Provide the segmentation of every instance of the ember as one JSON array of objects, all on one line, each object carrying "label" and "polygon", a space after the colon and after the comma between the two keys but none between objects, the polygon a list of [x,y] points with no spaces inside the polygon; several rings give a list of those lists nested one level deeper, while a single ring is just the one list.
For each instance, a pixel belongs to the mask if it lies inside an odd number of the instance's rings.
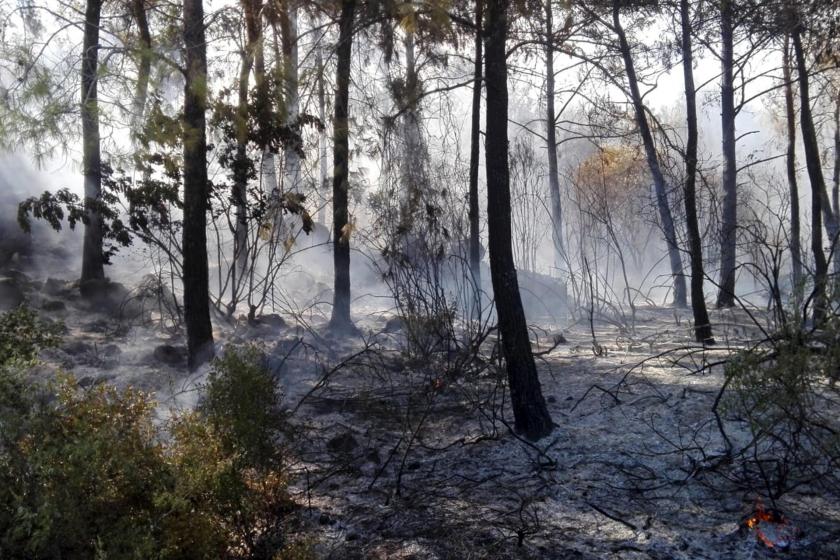
[{"label": "ember", "polygon": [[775,549],[787,549],[797,537],[798,530],[781,512],[775,509],[765,509],[760,499],[756,505],[754,513],[743,522],[744,526],[749,530],[753,530],[758,541],[768,548]]}]

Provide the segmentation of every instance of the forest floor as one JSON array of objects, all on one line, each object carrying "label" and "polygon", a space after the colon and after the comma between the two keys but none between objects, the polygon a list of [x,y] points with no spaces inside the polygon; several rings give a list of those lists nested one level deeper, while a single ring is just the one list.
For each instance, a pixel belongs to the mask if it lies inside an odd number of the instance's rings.
[{"label": "forest floor", "polygon": [[[543,390],[556,427],[552,435],[534,444],[513,435],[504,378],[492,364],[492,336],[485,342],[487,362],[474,361],[459,371],[459,356],[445,352],[430,353],[425,359],[406,355],[404,332],[384,315],[372,311],[358,322],[365,334],[340,338],[330,335],[317,317],[305,328],[269,316],[257,325],[242,323],[216,330],[220,344],[251,342],[264,346],[283,389],[288,418],[286,441],[292,497],[299,506],[288,530],[311,539],[320,557],[340,559],[653,558],[659,559],[840,558],[840,505],[807,484],[787,494],[775,504],[801,532],[787,551],[769,550],[741,522],[754,511],[761,493],[736,486],[713,470],[704,470],[724,446],[710,410],[723,381],[722,367],[695,374],[703,360],[715,361],[760,335],[745,312],[714,312],[718,349],[702,353],[691,342],[688,312],[664,308],[640,308],[634,330],[606,321],[569,323],[561,330],[566,341],[555,346],[556,329],[534,330]],[[128,308],[126,293],[93,304],[80,299],[71,283],[20,280],[25,301],[48,317],[64,321],[67,328],[62,346],[42,352],[44,376],[60,368],[75,374],[81,386],[102,382],[136,386],[156,394],[162,412],[192,406],[204,372],[186,375],[180,337],[137,319],[150,316],[136,298]],[[743,422],[723,419],[732,438],[745,437]]]}]

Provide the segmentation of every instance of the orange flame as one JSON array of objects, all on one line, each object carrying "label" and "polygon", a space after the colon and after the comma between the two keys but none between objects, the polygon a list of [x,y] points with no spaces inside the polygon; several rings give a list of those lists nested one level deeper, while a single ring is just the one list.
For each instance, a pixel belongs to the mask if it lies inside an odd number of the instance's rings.
[{"label": "orange flame", "polygon": [[[757,500],[754,513],[745,522],[746,527],[754,530],[757,538],[762,544],[768,548],[786,548],[791,542],[796,532],[795,528],[788,521],[781,513],[775,510],[766,510],[761,500]],[[763,524],[766,528],[765,530],[761,529]],[[775,541],[772,535],[776,536]]]}]

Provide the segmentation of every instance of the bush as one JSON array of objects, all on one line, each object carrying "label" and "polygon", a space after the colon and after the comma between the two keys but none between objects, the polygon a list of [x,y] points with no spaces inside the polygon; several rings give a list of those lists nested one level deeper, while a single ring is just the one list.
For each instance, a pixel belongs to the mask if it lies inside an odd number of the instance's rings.
[{"label": "bush", "polygon": [[[283,557],[282,518],[290,509],[285,477],[273,437],[278,429],[276,390],[255,349],[229,352],[215,363],[204,403],[197,411],[178,415],[169,425],[168,434],[152,422],[155,404],[148,395],[132,389],[119,390],[106,384],[82,391],[72,377],[66,376],[40,388],[4,369],[0,377],[0,558],[52,558],[125,558],[174,560]],[[253,426],[244,427],[248,413]]]},{"label": "bush", "polygon": [[232,352],[228,352],[215,361],[204,390],[204,397],[198,409],[209,422],[221,438],[227,454],[236,455],[248,465],[266,469],[276,467],[280,459],[278,452],[277,440],[282,420],[279,408],[280,396],[276,382],[268,370],[262,353],[256,347],[250,346]]},{"label": "bush", "polygon": [[840,460],[840,392],[832,380],[836,375],[840,348],[833,341],[836,335],[829,330],[804,332],[791,330],[780,334],[767,344],[742,352],[726,366],[726,375],[729,389],[723,402],[726,413],[744,422],[749,434],[732,474],[746,486],[763,489],[771,500],[777,499],[785,493],[801,484],[818,484],[835,491],[840,483],[836,467]]},{"label": "bush", "polygon": [[60,341],[61,324],[43,321],[38,318],[35,312],[22,306],[16,309],[0,315],[0,367],[16,362],[21,364],[30,363],[36,359],[38,351],[42,348],[56,346]]}]

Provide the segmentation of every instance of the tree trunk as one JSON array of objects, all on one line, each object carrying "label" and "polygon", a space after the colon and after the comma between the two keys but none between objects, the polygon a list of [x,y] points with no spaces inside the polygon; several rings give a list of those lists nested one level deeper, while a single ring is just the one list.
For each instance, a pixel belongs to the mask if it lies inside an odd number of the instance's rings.
[{"label": "tree trunk", "polygon": [[822,204],[825,191],[825,183],[821,167],[819,148],[810,105],[809,78],[800,33],[799,25],[792,30],[792,37],[800,87],[800,121],[807,168],[812,190],[811,245],[815,264],[813,302],[813,316],[815,324],[821,323],[825,313],[828,266],[823,248],[822,233]]},{"label": "tree trunk", "polygon": [[[323,48],[319,46],[317,50],[316,59],[316,65],[318,69],[318,98],[319,118],[323,126],[319,133],[319,178],[318,193],[322,195],[323,199],[327,200],[328,164],[327,149],[328,145],[326,123],[326,105],[325,68],[323,54]],[[322,200],[318,213],[318,222],[326,226],[326,204]],[[321,39],[323,42],[323,35]]]},{"label": "tree trunk", "polygon": [[232,188],[232,202],[234,206],[234,267],[232,273],[231,283],[234,296],[231,301],[235,304],[239,283],[247,268],[249,252],[247,198],[248,169],[249,165],[247,150],[249,138],[248,121],[250,78],[251,71],[255,70],[258,89],[262,85],[264,70],[262,51],[261,21],[260,17],[262,0],[241,0],[244,15],[246,34],[246,43],[241,58],[240,72],[238,82],[238,100],[235,125],[237,146],[234,167],[234,180]]},{"label": "tree trunk", "polygon": [[86,7],[81,76],[81,114],[83,141],[83,153],[82,168],[84,179],[84,190],[87,221],[84,232],[81,281],[83,293],[93,293],[97,290],[88,283],[104,279],[103,235],[101,215],[97,208],[102,199],[102,178],[98,99],[98,75],[99,32],[102,4],[102,0],[88,0]]},{"label": "tree trunk", "polygon": [[685,307],[687,303],[686,285],[684,276],[680,251],[677,243],[676,230],[667,195],[667,186],[661,168],[639,88],[630,47],[620,21],[619,6],[621,2],[614,0],[612,13],[614,27],[619,40],[619,45],[626,72],[637,123],[644,147],[648,164],[653,178],[657,201],[657,205],[668,250],[670,266],[674,282],[674,305],[678,307]]},{"label": "tree trunk", "polygon": [[182,247],[183,259],[184,308],[187,339],[189,368],[194,369],[213,356],[214,351],[212,329],[209,312],[208,263],[206,241],[206,221],[208,205],[208,185],[206,156],[207,146],[206,142],[207,70],[204,18],[202,0],[184,0],[183,11],[186,72],[183,127],[184,161],[184,206]]},{"label": "tree trunk", "polygon": [[241,57],[238,81],[238,98],[235,118],[236,150],[233,172],[232,201],[234,208],[234,245],[233,249],[234,259],[232,275],[232,290],[235,295],[238,290],[238,283],[247,266],[248,250],[247,190],[248,172],[248,159],[247,148],[249,132],[248,127],[248,100],[249,80],[252,64],[251,44],[249,40]]},{"label": "tree trunk", "polygon": [[831,204],[826,200],[823,204],[830,209],[831,226],[829,230],[832,242],[831,247],[832,247],[833,269],[835,274],[840,282],[840,95],[839,93],[835,102],[834,119],[835,123],[834,142],[834,161],[832,195]]},{"label": "tree trunk", "polygon": [[504,356],[506,364],[516,431],[534,441],[551,433],[553,425],[542,394],[539,379],[533,357],[515,269],[511,244],[511,209],[509,175],[507,123],[508,109],[506,49],[507,19],[505,12],[508,3],[504,0],[488,0],[485,70],[487,94],[486,131],[486,168],[488,199],[487,205],[491,275]]},{"label": "tree trunk", "polygon": [[680,11],[682,42],[683,67],[685,90],[688,134],[685,155],[686,177],[684,198],[689,245],[689,250],[691,269],[691,298],[694,321],[695,341],[707,344],[713,344],[714,340],[705,301],[704,290],[704,275],[701,236],[698,221],[696,199],[696,189],[698,134],[696,99],[696,91],[693,72],[693,57],[691,37],[691,24],[688,0],[680,0]]},{"label": "tree trunk", "polygon": [[834,215],[840,219],[840,92],[838,92],[835,104],[834,118],[835,122],[834,145],[834,162],[833,177],[832,204]]},{"label": "tree trunk", "polygon": [[717,307],[733,307],[735,303],[735,285],[737,226],[737,180],[734,93],[733,23],[732,0],[721,0],[721,41],[722,45],[721,62],[722,73],[721,84],[721,107],[723,170],[722,183],[724,194],[721,227],[721,253],[719,290],[717,300]]},{"label": "tree trunk", "polygon": [[[281,75],[285,102],[283,106],[283,124],[299,134],[301,133],[299,126],[298,49],[297,8],[289,2],[279,3],[278,18],[281,31],[282,65]],[[297,193],[301,188],[301,159],[302,143],[296,139],[284,146],[282,186],[282,193]],[[275,221],[285,247],[290,247],[302,230],[302,222],[297,215],[284,216],[278,213]]]},{"label": "tree trunk", "polygon": [[130,8],[138,29],[140,45],[139,46],[138,75],[132,109],[131,120],[131,133],[136,136],[142,127],[148,95],[148,88],[150,79],[152,58],[152,44],[145,4],[145,0],[132,0]]},{"label": "tree trunk", "polygon": [[482,66],[483,50],[483,0],[476,0],[475,22],[476,26],[475,43],[474,74],[472,105],[469,182],[469,261],[474,289],[474,301],[476,308],[475,318],[479,318],[481,307],[481,272],[480,263],[481,259],[480,232],[479,191],[478,185],[480,148],[480,126],[481,94],[483,78]]},{"label": "tree trunk", "polygon": [[554,251],[554,268],[559,270],[563,261],[562,213],[562,206],[557,158],[558,154],[555,121],[555,92],[553,26],[553,19],[552,0],[545,0],[546,28],[546,120],[549,191],[551,199],[552,239]]},{"label": "tree trunk", "polygon": [[786,167],[789,191],[791,219],[790,246],[792,265],[793,293],[797,307],[802,302],[803,280],[801,244],[800,207],[796,166],[796,115],[792,84],[789,37],[786,35],[783,56],[783,78],[785,83],[784,92],[785,97],[787,140]]},{"label": "tree trunk", "polygon": [[821,205],[823,212],[823,218],[828,236],[829,254],[833,270],[835,274],[840,274],[840,254],[840,246],[837,245],[840,243],[840,222],[838,222],[838,216],[833,208],[831,199],[824,181],[821,193]]},{"label": "tree trunk", "polygon": [[403,98],[398,100],[402,113],[400,117],[403,154],[400,163],[400,206],[401,222],[409,232],[420,200],[421,191],[428,182],[426,174],[426,155],[423,143],[421,127],[421,118],[418,101],[419,87],[418,77],[416,69],[415,38],[413,33],[407,33],[404,41],[406,68]]},{"label": "tree trunk", "polygon": [[352,229],[349,218],[348,200],[349,178],[349,125],[348,118],[349,90],[354,19],[356,4],[356,0],[342,0],[342,6],[339,22],[339,38],[336,51],[337,57],[336,88],[334,105],[333,142],[333,222],[334,298],[330,326],[335,329],[346,330],[352,327],[350,312],[350,240]]},{"label": "tree trunk", "polygon": [[[297,26],[297,10],[294,6],[290,6],[288,2],[283,2],[279,12],[282,37],[281,41],[283,56],[283,79],[285,103],[285,125],[290,126],[297,126],[298,122],[299,112]],[[284,181],[283,188],[284,192],[297,192],[300,188],[300,159],[299,150],[303,148],[298,143],[287,147],[284,152]]]}]

